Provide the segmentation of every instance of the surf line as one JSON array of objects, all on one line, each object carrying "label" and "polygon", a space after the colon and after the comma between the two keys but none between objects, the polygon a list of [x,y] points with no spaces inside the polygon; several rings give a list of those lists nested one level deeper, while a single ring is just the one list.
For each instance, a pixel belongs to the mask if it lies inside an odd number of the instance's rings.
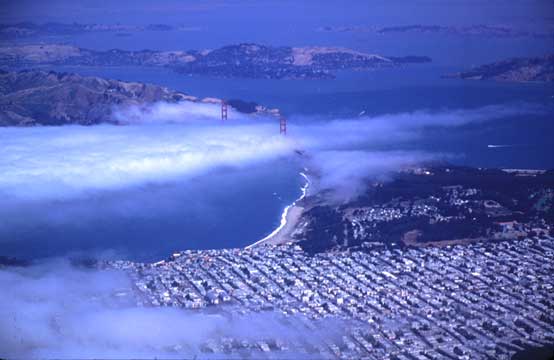
[{"label": "surf line", "polygon": [[248,249],[265,242],[269,240],[275,236],[286,226],[288,217],[289,211],[292,207],[296,206],[296,204],[307,196],[308,190],[310,185],[310,181],[308,177],[304,172],[298,173],[305,179],[305,183],[301,190],[302,193],[300,197],[296,199],[293,203],[285,207],[281,215],[280,225],[275,229],[268,235],[262,239],[250,245],[246,246],[246,249]]}]

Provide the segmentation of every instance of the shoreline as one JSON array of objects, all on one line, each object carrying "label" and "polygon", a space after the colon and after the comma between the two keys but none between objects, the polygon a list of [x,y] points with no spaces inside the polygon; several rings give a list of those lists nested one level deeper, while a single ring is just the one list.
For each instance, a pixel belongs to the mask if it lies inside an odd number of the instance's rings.
[{"label": "shoreline", "polygon": [[311,183],[308,177],[304,172],[300,172],[300,175],[307,181],[301,189],[302,193],[300,197],[296,199],[293,203],[285,207],[281,215],[281,220],[279,226],[273,230],[270,234],[252,244],[245,247],[247,249],[257,246],[267,244],[275,245],[285,243],[291,240],[290,236],[294,230],[305,207],[298,206],[297,203],[306,197]]}]

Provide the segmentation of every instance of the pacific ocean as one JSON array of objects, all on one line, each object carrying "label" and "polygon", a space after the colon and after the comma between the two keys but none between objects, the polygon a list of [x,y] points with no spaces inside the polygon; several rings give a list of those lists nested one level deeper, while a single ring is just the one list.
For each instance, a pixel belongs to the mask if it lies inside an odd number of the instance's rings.
[{"label": "pacific ocean", "polygon": [[[339,72],[334,80],[286,80],[218,79],[200,76],[183,76],[170,70],[144,67],[54,67],[50,69],[131,81],[138,81],[159,84],[199,97],[214,97],[252,101],[271,107],[279,108],[293,126],[336,120],[362,119],[393,114],[416,114],[422,111],[429,113],[482,109],[489,106],[534,107],[543,110],[532,114],[509,115],[485,122],[464,124],[455,129],[432,126],[421,128],[417,139],[393,143],[367,144],[369,149],[422,151],[447,155],[449,162],[460,165],[509,168],[554,168],[554,146],[551,140],[554,124],[551,114],[554,106],[554,90],[551,84],[527,83],[505,83],[448,79],[442,76],[465,69],[459,64],[489,60],[481,47],[493,46],[505,55],[542,52],[545,42],[533,40],[524,45],[521,40],[488,40],[476,46],[468,46],[464,59],[460,59],[460,47],[471,42],[440,37],[434,54],[419,54],[434,56],[434,63],[364,72]],[[219,169],[195,177],[192,181],[145,185],[139,189],[102,193],[89,197],[24,206],[10,212],[11,222],[4,218],[0,227],[0,254],[24,258],[60,256],[71,254],[120,257],[138,260],[153,260],[163,258],[176,250],[240,247],[253,243],[268,234],[278,225],[283,208],[299,196],[303,180],[299,175],[302,165],[291,159],[280,159],[273,162],[254,165],[239,169]],[[388,48],[385,39],[373,40],[360,48],[370,48],[372,44],[391,55],[409,55],[404,51],[415,51],[419,44],[412,44],[405,50]],[[37,221],[42,215],[76,213],[74,221],[62,222]],[[146,211],[111,212],[102,210],[127,202]],[[101,46],[82,37],[76,44],[83,46]],[[459,49],[448,57],[447,51],[439,52],[450,47]],[[356,46],[360,39],[344,44]],[[113,41],[128,41],[122,38],[109,38]],[[280,131],[276,120],[274,132]],[[509,146],[488,147],[492,144]],[[341,41],[337,34],[333,39]]]}]

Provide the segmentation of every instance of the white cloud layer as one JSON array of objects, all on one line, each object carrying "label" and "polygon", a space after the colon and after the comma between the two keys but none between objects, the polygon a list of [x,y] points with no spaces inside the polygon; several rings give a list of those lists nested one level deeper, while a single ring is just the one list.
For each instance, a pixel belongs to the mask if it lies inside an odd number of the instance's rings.
[{"label": "white cloud layer", "polygon": [[411,140],[416,139],[422,135],[422,131],[429,128],[450,128],[524,115],[543,114],[547,111],[541,106],[530,104],[522,103],[510,105],[493,105],[472,109],[445,109],[441,111],[435,111],[421,110],[412,112],[387,114],[371,117],[366,116],[353,119],[337,119],[325,122],[302,121],[295,126],[292,126],[291,133],[300,136],[303,145],[308,148],[343,149],[343,148],[358,149],[362,146],[392,145]]},{"label": "white cloud layer", "polygon": [[[278,124],[275,119],[249,118],[234,113],[224,125],[218,118],[220,108],[214,104],[178,105],[157,104],[149,108],[129,108],[117,114],[133,125],[125,126],[0,128],[0,215],[8,215],[17,207],[17,214],[26,214],[13,226],[27,226],[49,208],[39,204],[78,199],[92,193],[118,193],[112,205],[124,212],[137,211],[136,199],[126,199],[126,193],[140,198],[141,189],[147,185],[187,181],[217,169],[229,167],[248,170],[250,166],[283,158],[296,159],[295,150],[304,150],[303,165],[319,176],[319,189],[333,189],[337,201],[355,195],[368,178],[382,177],[399,168],[435,159],[445,155],[406,150],[402,143],[421,137],[427,127],[454,127],[517,115],[539,113],[541,109],[528,106],[491,106],[478,109],[435,112],[418,112],[329,121],[294,118],[289,125],[289,134],[285,137],[278,135]],[[266,314],[230,320],[219,315],[208,315],[167,308],[138,308],[114,293],[129,290],[129,280],[117,273],[76,270],[62,261],[20,269],[0,269],[0,288],[6,289],[0,299],[0,357],[51,358],[184,357],[198,352],[199,346],[207,339],[220,336],[261,337],[302,337],[306,331],[284,325],[280,320]],[[68,211],[62,215],[70,223],[83,216],[81,211]],[[87,211],[106,212],[104,201],[96,205],[86,203]],[[321,327],[341,331],[340,323],[331,323]],[[336,333],[323,332],[313,337],[337,336]],[[383,147],[395,149],[384,152]]]},{"label": "white cloud layer", "polygon": [[109,125],[92,127],[71,126],[60,128],[0,128],[0,191],[4,196],[25,199],[58,199],[82,194],[87,191],[111,190],[151,183],[160,183],[197,175],[217,167],[239,167],[288,154],[292,148],[289,140],[274,134],[269,124],[225,126],[203,124],[194,126],[179,125],[125,126],[118,127]]},{"label": "white cloud layer", "polygon": [[387,175],[396,170],[435,160],[438,159],[440,154],[433,154],[421,152],[393,151],[384,152],[378,151],[343,150],[341,151],[320,151],[315,153],[310,162],[314,164],[317,169],[320,180],[316,185],[319,190],[331,190],[329,195],[331,200],[339,202],[352,198],[364,189],[364,184],[368,179],[372,178],[380,180],[386,180]]},{"label": "white cloud layer", "polygon": [[[0,357],[17,358],[184,358],[190,358],[201,353],[200,347],[208,341],[229,337],[252,342],[267,339],[293,340],[303,336],[307,330],[302,325],[301,319],[289,318],[287,323],[283,317],[273,313],[239,316],[231,312],[210,314],[174,308],[136,307],[131,291],[131,284],[125,275],[119,272],[76,269],[64,261],[58,260],[40,264],[27,268],[0,269],[0,284],[8,290],[0,298]],[[337,320],[326,320],[320,324],[321,330],[313,332],[307,341],[314,342],[340,334],[342,323]],[[295,359],[295,355],[279,353],[277,357]],[[210,357],[204,353],[203,358]]]},{"label": "white cloud layer", "polygon": [[0,128],[0,194],[6,199],[38,200],[61,199],[82,195],[91,191],[103,191],[185,179],[222,167],[243,167],[256,163],[293,155],[295,149],[302,149],[312,156],[311,165],[324,176],[322,183],[332,187],[351,186],[348,182],[351,177],[357,182],[366,175],[370,176],[382,170],[393,170],[394,166],[407,165],[431,158],[430,154],[389,152],[371,150],[376,146],[389,145],[400,147],[401,142],[419,137],[423,129],[430,127],[452,127],[510,116],[539,112],[542,110],[528,105],[514,106],[490,106],[478,109],[435,112],[421,111],[410,113],[384,115],[371,118],[339,119],[332,121],[317,121],[313,119],[293,119],[287,137],[279,136],[277,120],[259,117],[251,118],[235,113],[224,124],[219,119],[219,106],[207,104],[156,104],[147,108],[129,108],[121,111],[117,116],[130,120],[131,126],[105,126],[83,127],[78,126],[23,128]]},{"label": "white cloud layer", "polygon": [[[166,103],[160,102],[152,105],[138,106],[132,106],[119,109],[115,112],[114,119],[123,123],[140,124],[154,124],[165,123],[201,125],[200,121],[205,125],[213,125],[221,122],[220,120],[221,110],[218,104],[188,102],[176,103]],[[231,107],[228,107],[228,116],[235,122],[248,120],[248,116],[237,111]]]}]

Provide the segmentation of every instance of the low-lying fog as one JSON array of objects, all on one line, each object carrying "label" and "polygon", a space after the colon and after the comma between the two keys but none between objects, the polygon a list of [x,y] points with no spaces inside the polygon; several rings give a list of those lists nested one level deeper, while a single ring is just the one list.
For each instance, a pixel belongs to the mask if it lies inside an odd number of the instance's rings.
[{"label": "low-lying fog", "polygon": [[[27,241],[46,249],[57,249],[59,241],[72,245],[52,252],[61,255],[90,248],[90,243],[80,245],[82,238],[102,243],[101,251],[117,250],[116,257],[132,254],[135,237],[140,238],[143,224],[159,229],[177,222],[202,223],[206,231],[228,221],[228,233],[241,233],[240,217],[247,225],[265,208],[262,192],[241,203],[243,195],[273,186],[291,186],[290,201],[298,191],[300,179],[294,175],[305,167],[319,176],[318,189],[331,189],[331,200],[340,202],[358,194],[365,179],[376,177],[386,178],[388,173],[405,166],[464,155],[417,150],[407,144],[421,138],[429,128],[452,128],[511,116],[541,114],[543,109],[524,104],[496,106],[467,110],[427,111],[350,119],[323,120],[291,117],[287,137],[278,134],[278,121],[273,118],[249,117],[232,112],[224,124],[218,118],[219,106],[205,104],[157,105],[147,108],[122,109],[117,116],[131,123],[126,126],[0,128],[0,255],[14,256],[10,249],[26,249]],[[0,271],[0,288],[7,289],[0,298],[0,356],[19,357],[146,357],[190,354],[210,336],[228,335],[253,336],[294,336],[298,334],[272,315],[263,314],[231,321],[224,317],[174,309],[139,308],[115,294],[129,290],[129,281],[120,273],[74,269],[63,260],[50,260],[25,268],[5,268]],[[105,233],[100,230],[122,221],[128,221],[124,232]],[[40,232],[53,226],[65,233],[45,239]],[[148,238],[150,249],[163,246],[164,238]],[[235,209],[246,207],[253,219]],[[230,194],[239,194],[231,203],[225,198]],[[181,235],[185,240],[195,234],[184,231]],[[315,336],[336,336],[336,330]],[[175,218],[175,207],[183,215]],[[284,183],[279,180],[280,175],[288,178]],[[125,239],[119,244],[113,236]],[[202,243],[190,243],[201,249]],[[321,326],[326,328],[341,329],[336,326]],[[217,212],[225,206],[227,212]],[[301,157],[295,150],[303,150]]]}]

